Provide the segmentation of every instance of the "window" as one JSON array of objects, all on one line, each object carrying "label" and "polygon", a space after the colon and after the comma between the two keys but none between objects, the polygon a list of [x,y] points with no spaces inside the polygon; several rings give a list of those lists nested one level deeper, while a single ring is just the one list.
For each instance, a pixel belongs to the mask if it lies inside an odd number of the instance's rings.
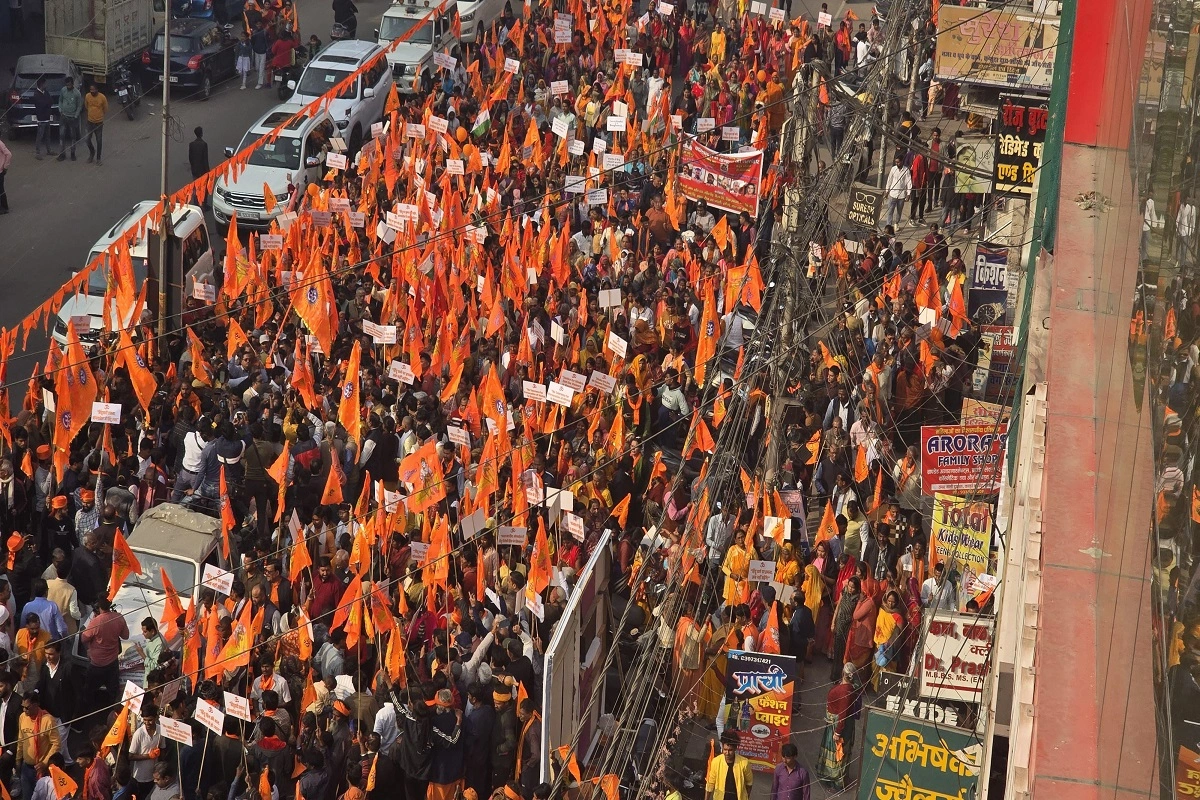
[{"label": "window", "polygon": [[413,44],[433,44],[433,25],[427,21],[417,27],[424,19],[424,15],[411,17],[388,16],[382,17],[379,38],[380,42],[389,42],[403,36],[412,30],[412,35],[405,40]]},{"label": "window", "polygon": [[[300,167],[300,141],[298,137],[280,136],[273,142],[267,142],[253,149],[247,164],[254,166],[274,167],[294,170]],[[245,137],[239,150],[244,150],[252,146],[259,138],[261,134],[250,132]]]},{"label": "window", "polygon": [[[313,65],[305,69],[296,91],[297,95],[308,97],[317,97],[325,94],[351,74],[347,71],[329,69],[319,65]],[[355,99],[358,94],[357,80],[352,82],[348,89],[344,89],[338,96],[339,99]]]},{"label": "window", "polygon": [[[190,37],[181,35],[172,35],[170,38],[171,54],[187,54],[193,52],[193,41]],[[162,53],[164,48],[164,35],[158,34],[155,38],[151,49],[155,52]]]}]

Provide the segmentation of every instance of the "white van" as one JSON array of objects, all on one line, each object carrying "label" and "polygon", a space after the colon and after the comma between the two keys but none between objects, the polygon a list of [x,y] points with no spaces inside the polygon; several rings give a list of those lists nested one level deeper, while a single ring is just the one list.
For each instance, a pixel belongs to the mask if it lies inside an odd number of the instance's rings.
[{"label": "white van", "polygon": [[[212,283],[214,258],[203,210],[197,205],[176,206],[172,214],[172,230],[167,251],[168,263],[168,314],[180,314],[183,295],[190,295],[196,281]],[[66,346],[68,327],[74,319],[91,318],[89,330],[77,323],[76,332],[82,343],[89,344],[97,341],[104,327],[104,296],[107,288],[109,264],[105,263],[90,274],[87,292],[67,297],[57,316],[52,334],[53,339],[61,345]],[[147,287],[146,302],[152,312],[157,314],[158,242],[156,229],[148,229],[146,234],[132,244],[130,251],[136,290],[149,277],[152,285]],[[85,265],[106,252],[110,246],[138,226],[139,220],[157,205],[154,201],[141,201],[125,214],[95,243],[88,256]],[[119,320],[123,328],[131,325],[132,320]]]},{"label": "white van", "polygon": [[434,53],[448,52],[453,54],[458,48],[459,40],[454,33],[454,18],[459,9],[458,0],[444,0],[439,6],[431,6],[431,0],[407,0],[407,2],[394,2],[384,13],[376,32],[378,43],[384,47],[411,32],[406,39],[389,51],[387,59],[393,70],[397,89],[401,93],[416,93],[430,90],[436,69],[433,60]]},{"label": "white van", "polygon": [[481,32],[485,32],[492,24],[496,20],[502,16],[505,6],[509,4],[510,0],[463,0],[457,4],[460,15],[461,41],[468,43],[476,42]]},{"label": "white van", "polygon": [[[394,80],[393,75],[385,59],[379,58],[376,64],[364,72],[349,90],[337,96],[326,108],[333,118],[341,137],[347,141],[349,154],[353,157],[369,134],[372,123],[382,120],[387,98]],[[331,43],[307,64],[298,81],[288,81],[288,88],[295,90],[290,102],[306,105],[322,96],[353,72],[357,71],[383,50],[379,44],[358,40],[343,40]]]},{"label": "white van", "polygon": [[[228,181],[223,175],[215,182],[212,208],[217,223],[225,227],[236,211],[239,228],[267,229],[275,218],[285,210],[292,199],[289,187],[302,194],[308,182],[319,180],[331,138],[337,134],[333,118],[324,111],[310,117],[298,117],[282,130],[276,140],[256,147],[236,181]],[[237,151],[251,147],[261,137],[301,110],[303,106],[296,102],[276,106],[265,114],[245,135]],[[269,186],[278,203],[270,213],[266,209],[264,184]],[[235,153],[234,147],[226,147],[225,153],[228,158]]]}]

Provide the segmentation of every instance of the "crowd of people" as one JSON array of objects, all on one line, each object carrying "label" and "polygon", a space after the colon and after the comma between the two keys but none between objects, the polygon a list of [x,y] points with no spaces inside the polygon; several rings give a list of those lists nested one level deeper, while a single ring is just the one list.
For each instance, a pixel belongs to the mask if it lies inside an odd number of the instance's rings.
[{"label": "crowd of people", "polygon": [[[70,772],[83,798],[259,797],[543,800],[540,712],[543,654],[583,566],[609,531],[614,592],[651,618],[658,581],[687,596],[675,629],[674,678],[699,715],[722,727],[724,652],[775,647],[805,663],[822,652],[831,659],[830,734],[817,774],[841,786],[853,741],[851,719],[870,671],[906,661],[923,608],[959,606],[952,571],[930,564],[915,437],[921,423],[956,419],[978,340],[964,313],[962,259],[933,225],[912,248],[889,227],[849,248],[843,234],[817,233],[802,267],[830,321],[813,348],[795,351],[788,380],[747,357],[769,297],[771,241],[782,220],[781,186],[807,178],[777,161],[779,132],[810,61],[843,52],[844,36],[808,20],[772,21],[728,3],[660,5],[639,19],[627,3],[573,3],[504,17],[441,71],[427,95],[388,99],[388,128],[350,161],[294,197],[277,246],[230,232],[218,302],[189,299],[179,328],[159,339],[128,278],[126,253],[114,257],[107,304],[139,323],[86,351],[74,336],[30,382],[22,413],[4,421],[5,457],[0,462],[0,525],[8,536],[7,581],[1,582],[0,781],[18,780],[24,800]],[[165,610],[113,607],[116,587],[134,565],[126,541],[142,516],[166,501],[220,518],[221,552],[234,577],[228,593],[138,576],[163,591]],[[734,214],[681,192],[679,140],[694,136],[714,152],[735,150],[721,130],[735,125],[741,145],[764,152],[757,213]],[[725,446],[741,457],[741,482],[716,493],[704,482],[708,456]],[[768,425],[741,422],[782,414],[771,397],[794,397],[801,412],[770,445]],[[770,558],[788,597],[748,581],[748,563]],[[808,792],[792,747],[778,773],[793,800]],[[121,405],[121,424],[77,424],[98,399]],[[710,792],[741,772],[727,752],[709,774]],[[792,538],[762,524],[767,511],[793,518]],[[130,702],[120,680],[134,665],[145,693]],[[226,712],[218,734],[199,720],[208,705]],[[232,715],[231,695],[249,699],[249,723]],[[557,778],[578,770],[574,754],[553,761]],[[526,546],[499,543],[500,531],[524,530]],[[177,722],[190,726],[190,746],[166,736]],[[817,118],[831,143],[824,88]],[[783,452],[776,469],[761,466],[772,445]],[[804,494],[803,510],[778,499],[791,490]],[[860,40],[881,47],[878,24]],[[555,38],[566,13],[570,43]]]}]

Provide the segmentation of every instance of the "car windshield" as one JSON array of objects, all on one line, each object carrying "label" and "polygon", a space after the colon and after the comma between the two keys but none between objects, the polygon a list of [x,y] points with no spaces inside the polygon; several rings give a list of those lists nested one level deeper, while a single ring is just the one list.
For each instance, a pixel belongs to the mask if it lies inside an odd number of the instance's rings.
[{"label": "car windshield", "polygon": [[46,78],[46,91],[51,94],[56,96],[58,92],[62,89],[65,83],[66,75],[56,73],[22,72],[16,75],[15,85],[18,90],[24,90],[34,87],[38,78],[42,77]]},{"label": "car windshield", "polygon": [[165,570],[175,589],[186,596],[190,596],[197,581],[194,563],[166,556],[135,550],[135,554],[142,568],[142,572],[130,574],[126,579],[126,584],[143,587],[160,592],[164,592],[160,568]]},{"label": "car windshield", "polygon": [[[193,41],[190,37],[178,35],[171,35],[171,54],[185,54],[190,53],[194,50],[194,45]],[[159,53],[163,52],[164,35],[160,34],[156,36],[152,46],[152,50]]]},{"label": "car windshield", "polygon": [[[346,71],[329,69],[316,64],[307,68],[302,75],[295,94],[311,97],[318,97],[325,94],[352,73]],[[359,80],[355,79],[348,88],[339,93],[339,99],[352,99],[357,97]]]},{"label": "car windshield", "polygon": [[[92,271],[89,277],[88,286],[88,295],[95,297],[103,297],[107,290],[107,277],[108,271],[106,267]],[[147,259],[134,256],[131,259],[134,271],[135,285],[140,286],[147,276]],[[103,255],[104,251],[97,250],[89,254],[87,264],[97,257]]]},{"label": "car windshield", "polygon": [[415,44],[433,44],[433,24],[423,15],[410,17],[394,16],[386,16],[382,18],[378,40],[388,42],[400,38],[412,30],[412,35],[407,38],[407,42]]},{"label": "car windshield", "polygon": [[[297,137],[280,136],[273,142],[264,143],[254,148],[248,161],[248,165],[296,170],[300,167],[301,140]],[[260,138],[261,134],[247,133],[238,151],[251,147]]]}]

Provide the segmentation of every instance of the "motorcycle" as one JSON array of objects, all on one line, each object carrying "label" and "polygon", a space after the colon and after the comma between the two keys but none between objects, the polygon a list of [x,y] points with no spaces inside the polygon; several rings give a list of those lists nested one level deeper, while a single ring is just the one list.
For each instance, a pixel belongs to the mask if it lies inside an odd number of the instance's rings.
[{"label": "motorcycle", "polygon": [[134,120],[134,108],[140,105],[141,91],[140,81],[133,77],[125,64],[119,64],[116,69],[114,85],[123,108],[129,120]]}]

